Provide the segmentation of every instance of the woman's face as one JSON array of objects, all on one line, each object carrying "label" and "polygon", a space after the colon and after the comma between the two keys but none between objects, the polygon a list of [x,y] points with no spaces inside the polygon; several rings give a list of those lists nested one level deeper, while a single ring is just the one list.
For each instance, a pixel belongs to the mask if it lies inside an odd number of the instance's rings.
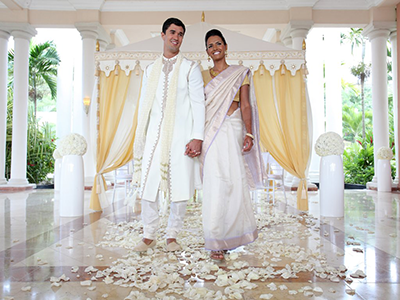
[{"label": "woman's face", "polygon": [[214,60],[212,61],[217,61],[223,59],[225,59],[225,53],[227,49],[227,44],[226,46],[220,36],[212,36],[208,38],[206,47],[206,51],[209,56]]}]

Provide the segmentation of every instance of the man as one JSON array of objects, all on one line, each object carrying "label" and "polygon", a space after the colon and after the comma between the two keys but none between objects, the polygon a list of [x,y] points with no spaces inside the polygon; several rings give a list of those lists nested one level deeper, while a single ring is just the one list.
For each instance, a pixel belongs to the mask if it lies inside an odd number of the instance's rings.
[{"label": "man", "polygon": [[176,251],[182,249],[175,239],[183,225],[187,202],[194,195],[194,158],[200,155],[204,134],[205,108],[203,82],[199,65],[183,57],[179,50],[185,33],[185,26],[179,19],[171,18],[164,22],[161,35],[163,42],[163,55],[152,64],[148,66],[144,73],[139,108],[138,126],[136,131],[134,149],[134,180],[140,184],[139,193],[141,197],[142,217],[144,228],[143,240],[133,249],[140,252],[156,246],[156,235],[159,221],[158,200],[160,192],[165,192],[171,201],[171,207],[167,230],[167,251]]}]

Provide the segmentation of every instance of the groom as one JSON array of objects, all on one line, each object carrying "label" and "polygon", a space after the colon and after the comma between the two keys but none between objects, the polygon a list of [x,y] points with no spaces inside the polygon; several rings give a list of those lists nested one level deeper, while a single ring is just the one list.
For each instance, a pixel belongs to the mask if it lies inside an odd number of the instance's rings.
[{"label": "groom", "polygon": [[194,158],[200,155],[204,136],[205,108],[203,81],[200,68],[196,63],[183,57],[179,50],[185,33],[185,26],[179,19],[169,18],[163,23],[161,36],[163,40],[163,55],[152,64],[147,67],[144,73],[139,106],[139,115],[135,138],[134,151],[134,180],[140,184],[139,193],[141,197],[142,218],[144,229],[143,240],[133,249],[140,252],[144,251],[155,246],[159,220],[158,200],[161,192],[165,192],[171,201],[170,212],[167,229],[167,251],[177,251],[182,249],[176,240],[178,234],[182,227],[188,201],[194,194]]}]

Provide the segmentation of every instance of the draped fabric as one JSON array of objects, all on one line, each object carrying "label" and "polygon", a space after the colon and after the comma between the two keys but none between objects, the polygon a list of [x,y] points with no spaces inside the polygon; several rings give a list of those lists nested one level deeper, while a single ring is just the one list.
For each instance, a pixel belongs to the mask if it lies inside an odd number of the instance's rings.
[{"label": "draped fabric", "polygon": [[310,141],[307,108],[306,88],[302,70],[297,71],[294,77],[282,65],[280,72],[275,72],[272,77],[262,64],[253,75],[260,119],[260,134],[261,142],[274,158],[286,171],[300,179],[297,196],[297,209],[304,211],[308,211],[308,202],[306,172],[310,155]]},{"label": "draped fabric", "polygon": [[[97,117],[97,136],[96,159],[96,173],[90,201],[90,208],[97,211],[101,210],[109,204],[105,192],[107,188],[103,174],[110,172],[126,164],[133,159],[133,145],[135,132],[137,123],[138,105],[137,105],[141,82],[141,72],[138,74],[121,72],[119,65],[114,72],[113,70],[108,77],[101,71],[98,80]],[[132,79],[130,78],[134,76],[140,76]]]},{"label": "draped fabric", "polygon": [[[206,112],[205,135],[202,147],[202,152],[199,158],[201,163],[201,173],[203,173],[202,169],[206,161],[206,157],[209,149],[219,131],[228,111],[228,110],[246,75],[249,75],[250,85],[250,90],[249,99],[252,111],[252,132],[255,138],[255,141],[259,141],[260,132],[259,127],[257,104],[253,87],[253,81],[249,69],[238,65],[232,65],[226,70],[209,82],[205,88],[206,100]],[[260,149],[259,144],[256,142],[254,146],[249,152],[244,154],[247,177],[250,188],[253,189],[261,187],[266,176]],[[245,126],[241,134],[246,135]],[[220,99],[226,99],[224,102]]]}]

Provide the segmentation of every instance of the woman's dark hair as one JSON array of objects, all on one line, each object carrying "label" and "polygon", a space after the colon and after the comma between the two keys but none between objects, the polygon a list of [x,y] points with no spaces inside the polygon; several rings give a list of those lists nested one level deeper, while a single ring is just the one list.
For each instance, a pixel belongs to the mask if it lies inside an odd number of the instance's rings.
[{"label": "woman's dark hair", "polygon": [[186,29],[184,23],[180,20],[176,18],[169,18],[163,23],[162,30],[162,31],[165,35],[167,30],[173,23],[175,25],[183,28],[183,32],[185,33]]},{"label": "woman's dark hair", "polygon": [[221,32],[222,31],[220,31],[216,29],[211,29],[211,30],[207,32],[205,38],[205,44],[207,49],[207,41],[210,37],[215,36],[216,36],[220,37],[225,45],[227,44],[225,39]]}]

